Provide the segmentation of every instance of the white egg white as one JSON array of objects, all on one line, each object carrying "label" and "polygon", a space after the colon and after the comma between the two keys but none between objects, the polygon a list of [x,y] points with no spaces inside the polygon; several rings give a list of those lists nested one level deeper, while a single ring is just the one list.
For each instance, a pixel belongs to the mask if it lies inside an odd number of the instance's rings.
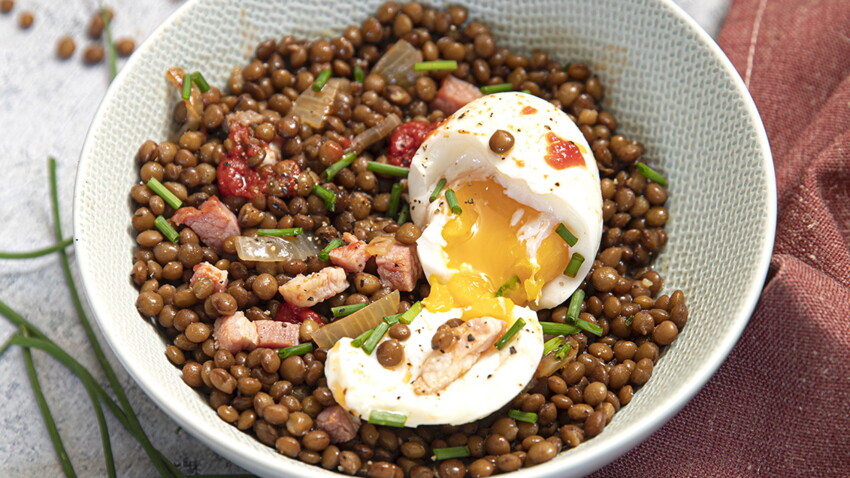
[{"label": "white egg white", "polygon": [[[579,252],[586,259],[574,278],[561,274],[545,285],[539,300],[528,306],[535,309],[555,307],[565,301],[580,284],[588,272],[596,255],[602,232],[602,203],[597,166],[589,146],[581,132],[565,113],[548,102],[532,95],[512,92],[484,96],[468,104],[451,116],[428,136],[412,160],[408,182],[411,218],[424,231],[418,242],[419,254],[427,279],[434,275],[445,281],[454,273],[443,250],[445,243],[441,233],[449,213],[444,200],[428,201],[440,179],[446,179],[449,185],[460,180],[492,179],[504,187],[508,196],[542,213],[541,220],[516,232],[526,243],[530,258],[536,254],[536,245],[559,224],[563,223],[579,240],[570,252]],[[584,164],[559,170],[552,168],[545,160],[548,144],[546,135],[551,132],[564,140],[573,142],[582,153]],[[489,147],[489,138],[498,129],[508,131],[515,139],[514,147],[505,154],[495,154]]]},{"label": "white egg white", "polygon": [[458,425],[482,418],[500,409],[524,389],[534,374],[543,352],[543,334],[534,310],[514,306],[514,318],[523,318],[525,325],[508,346],[499,351],[493,347],[482,355],[472,368],[437,394],[416,395],[412,383],[420,374],[423,361],[432,353],[431,340],[438,327],[447,321],[461,316],[461,309],[435,313],[424,309],[410,326],[411,337],[402,343],[406,349],[403,363],[391,368],[386,368],[379,364],[374,352],[369,356],[360,348],[352,347],[350,338],[341,339],[329,350],[325,364],[325,372],[329,387],[338,403],[357,416],[367,420],[373,410],[401,413],[407,416],[405,426],[414,427],[421,425],[446,424]]}]

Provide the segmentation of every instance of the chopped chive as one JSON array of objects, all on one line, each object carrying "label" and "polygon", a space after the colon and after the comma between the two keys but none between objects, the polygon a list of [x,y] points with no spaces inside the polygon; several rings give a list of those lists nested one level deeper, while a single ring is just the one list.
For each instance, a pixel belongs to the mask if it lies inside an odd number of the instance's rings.
[{"label": "chopped chive", "polygon": [[325,169],[324,174],[328,181],[332,179],[343,169],[351,165],[355,160],[357,156],[355,152],[351,151],[342,156],[342,158]]},{"label": "chopped chive", "polygon": [[381,163],[374,161],[370,161],[367,165],[367,170],[376,173],[380,174],[384,174],[392,176],[403,177],[407,177],[409,172],[409,168],[402,167],[389,164]]},{"label": "chopped chive", "polygon": [[409,309],[403,313],[399,319],[399,322],[408,325],[419,315],[422,310],[422,305],[420,301],[418,301],[411,305]]},{"label": "chopped chive", "polygon": [[577,327],[589,333],[593,334],[597,336],[601,336],[603,331],[602,327],[597,324],[592,323],[582,319],[576,319],[574,322]]},{"label": "chopped chive", "polygon": [[301,344],[285,348],[279,349],[278,352],[279,358],[282,360],[292,356],[298,356],[303,355],[312,351],[313,349],[313,342],[307,342]]},{"label": "chopped chive", "polygon": [[581,308],[582,302],[585,296],[585,292],[581,289],[577,289],[574,293],[571,298],[568,309],[567,314],[567,320],[575,320],[578,318]]},{"label": "chopped chive", "polygon": [[324,201],[325,206],[330,212],[334,212],[335,208],[336,196],[333,192],[326,188],[318,184],[315,184],[312,192],[317,196]]},{"label": "chopped chive", "polygon": [[431,194],[429,198],[429,202],[432,202],[437,199],[442,191],[446,184],[446,179],[441,179],[436,186],[434,190]]},{"label": "chopped chive", "polygon": [[204,93],[210,90],[210,87],[208,83],[201,73],[201,72],[197,71],[192,74],[192,80],[202,93]]},{"label": "chopped chive", "polygon": [[557,336],[550,339],[544,343],[544,347],[543,354],[544,356],[554,351],[563,345],[565,340],[564,336]]},{"label": "chopped chive", "polygon": [[403,427],[408,417],[404,414],[386,411],[372,410],[369,417],[368,422],[375,425],[379,425],[397,427]]},{"label": "chopped chive", "polygon": [[362,347],[364,351],[367,355],[371,355],[371,354],[377,346],[379,341],[382,339],[387,332],[390,326],[386,322],[382,321],[375,327],[372,333],[364,343]]},{"label": "chopped chive", "polygon": [[495,347],[500,350],[504,348],[513,338],[525,325],[525,321],[520,318],[515,321],[514,323],[502,337],[495,343]]},{"label": "chopped chive", "polygon": [[180,208],[183,202],[178,198],[158,180],[152,177],[147,183],[147,187],[164,200],[171,207],[176,210]]},{"label": "chopped chive", "polygon": [[576,326],[572,325],[553,322],[540,322],[541,327],[544,334],[551,335],[564,335],[564,336],[577,334],[582,331]]},{"label": "chopped chive", "polygon": [[369,329],[361,334],[356,338],[352,340],[351,345],[352,347],[357,348],[361,347],[365,341],[369,338],[374,329]]},{"label": "chopped chive", "polygon": [[554,356],[555,360],[563,360],[570,351],[572,346],[568,343],[566,343],[560,347],[556,352]]},{"label": "chopped chive", "polygon": [[575,277],[578,271],[585,259],[584,256],[577,252],[572,255],[572,256],[564,272],[564,274],[570,277]]},{"label": "chopped chive", "polygon": [[297,236],[303,234],[303,228],[297,227],[293,228],[273,229],[257,229],[257,236],[276,236],[280,237],[285,236]]},{"label": "chopped chive", "polygon": [[665,177],[655,171],[645,164],[641,162],[636,162],[636,168],[639,173],[648,179],[657,183],[663,186],[667,186],[667,181]]},{"label": "chopped chive", "polygon": [[563,224],[559,224],[556,230],[557,234],[561,236],[564,241],[570,246],[574,246],[577,242],[578,238],[571,233]]},{"label": "chopped chive", "polygon": [[189,100],[191,96],[191,92],[192,78],[190,74],[184,74],[182,82],[182,95],[181,95],[184,100]]},{"label": "chopped chive", "polygon": [[632,324],[634,319],[634,315],[630,315],[624,320],[625,325],[630,327]]},{"label": "chopped chive", "polygon": [[332,239],[329,243],[322,251],[317,254],[318,258],[322,261],[329,261],[329,254],[331,251],[344,245],[343,241],[339,239]]},{"label": "chopped chive", "polygon": [[315,92],[320,92],[331,76],[332,72],[330,69],[326,68],[319,73],[314,82],[311,89]]},{"label": "chopped chive", "polygon": [[391,326],[396,324],[399,323],[400,319],[403,314],[404,313],[400,313],[384,317],[383,320],[386,323]]},{"label": "chopped chive", "polygon": [[563,71],[565,71],[565,73],[572,64],[572,62],[570,62],[568,63],[563,67]]},{"label": "chopped chive", "polygon": [[354,81],[359,83],[363,83],[365,78],[365,76],[364,72],[360,66],[355,65],[353,70],[354,76]]},{"label": "chopped chive", "polygon": [[430,71],[447,70],[452,71],[457,69],[458,67],[457,61],[451,60],[437,60],[435,61],[425,61],[414,64],[414,72]]},{"label": "chopped chive", "polygon": [[435,448],[433,450],[435,460],[445,460],[455,458],[460,458],[469,457],[471,454],[468,446],[455,446],[457,447]]},{"label": "chopped chive", "polygon": [[498,289],[495,294],[496,297],[502,297],[511,290],[518,286],[520,282],[519,276],[515,275],[512,277],[501,286]]},{"label": "chopped chive", "polygon": [[528,94],[532,94],[531,90],[525,89],[520,91],[523,93]]},{"label": "chopped chive", "polygon": [[387,216],[392,218],[396,216],[398,212],[401,196],[404,186],[401,182],[395,182],[392,186],[387,212]]},{"label": "chopped chive", "polygon": [[512,409],[507,412],[509,417],[519,421],[530,423],[536,423],[538,419],[538,414],[531,412],[524,412],[516,409]]},{"label": "chopped chive", "polygon": [[490,94],[495,93],[512,91],[514,86],[510,83],[503,83],[501,84],[488,85],[480,87],[481,94]]},{"label": "chopped chive", "polygon": [[332,314],[335,318],[342,317],[349,315],[367,306],[367,303],[358,303],[360,304],[342,305],[344,306],[331,307]]},{"label": "chopped chive", "polygon": [[462,209],[457,200],[455,192],[451,189],[447,189],[445,192],[445,196],[447,200],[449,206],[452,213],[457,215],[462,214]]},{"label": "chopped chive", "polygon": [[405,203],[402,207],[398,217],[397,222],[398,226],[403,224],[409,220],[409,208],[408,204]]},{"label": "chopped chive", "polygon": [[155,220],[154,224],[159,231],[170,241],[176,245],[179,241],[179,234],[167,221],[164,217],[160,215]]}]

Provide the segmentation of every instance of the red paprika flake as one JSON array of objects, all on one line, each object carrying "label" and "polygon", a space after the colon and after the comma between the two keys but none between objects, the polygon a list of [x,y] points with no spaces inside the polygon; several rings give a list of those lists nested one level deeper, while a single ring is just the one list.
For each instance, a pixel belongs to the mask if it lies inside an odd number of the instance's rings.
[{"label": "red paprika flake", "polygon": [[394,130],[390,137],[388,159],[389,163],[394,165],[408,167],[415,153],[424,141],[428,134],[435,127],[431,123],[420,121],[410,121],[399,126]]},{"label": "red paprika flake", "polygon": [[572,141],[566,141],[549,131],[546,135],[548,144],[545,159],[547,163],[554,169],[559,170],[575,166],[584,166],[585,162],[580,150]]}]

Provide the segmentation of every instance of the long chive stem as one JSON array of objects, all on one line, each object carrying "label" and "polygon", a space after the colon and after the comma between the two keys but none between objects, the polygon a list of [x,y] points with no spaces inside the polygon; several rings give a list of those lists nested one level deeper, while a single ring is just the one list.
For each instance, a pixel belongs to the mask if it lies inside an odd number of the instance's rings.
[{"label": "long chive stem", "polygon": [[312,86],[312,90],[315,92],[320,92],[330,78],[332,73],[331,69],[325,68],[319,74],[316,78]]},{"label": "long chive stem", "polygon": [[38,250],[23,252],[0,252],[0,259],[23,259],[36,258],[64,249],[73,243],[73,238],[68,238],[58,243]]},{"label": "long chive stem", "polygon": [[[64,250],[60,250],[59,254],[66,283],[70,291],[76,312],[97,359],[127,418],[128,429],[138,440],[161,475],[179,477],[183,476],[172,463],[163,457],[153,446],[143,429],[112,367],[106,357],[94,332],[83,306],[71,272],[68,256]],[[58,242],[63,237],[60,219],[60,209],[58,199],[58,187],[56,167],[56,159],[51,157],[48,162],[49,166],[52,211],[53,215],[55,237]]]},{"label": "long chive stem", "polygon": [[434,190],[431,194],[429,198],[429,202],[432,202],[437,199],[445,186],[447,182],[445,178],[439,181],[436,186]]},{"label": "long chive stem", "polygon": [[480,87],[481,94],[488,94],[504,92],[512,91],[514,86],[510,83],[501,83],[503,84],[488,85]]},{"label": "long chive stem", "polygon": [[110,83],[117,75],[117,65],[116,61],[117,57],[115,45],[112,38],[111,25],[111,21],[105,8],[101,6],[100,11],[104,26],[105,39],[110,76]]},{"label": "long chive stem", "polygon": [[578,242],[578,238],[571,233],[563,224],[559,224],[556,231],[569,246],[573,246]]},{"label": "long chive stem", "polygon": [[575,277],[577,273],[585,259],[584,256],[577,252],[572,255],[568,264],[564,272],[564,274],[570,277]]},{"label": "long chive stem", "polygon": [[331,308],[332,315],[336,318],[343,317],[351,314],[369,305],[365,303],[358,303],[360,304],[355,304],[339,306]]},{"label": "long chive stem", "polygon": [[350,166],[356,159],[357,156],[355,152],[352,151],[345,154],[342,158],[331,165],[325,169],[324,174],[327,180],[330,181],[334,177],[343,169]]},{"label": "long chive stem", "polygon": [[318,259],[325,261],[329,261],[329,253],[333,250],[344,245],[344,241],[337,239],[332,239],[329,243],[323,250],[318,253]]},{"label": "long chive stem", "polygon": [[196,71],[197,72],[192,73],[192,81],[199,89],[203,94],[210,90],[210,86],[206,80],[200,72]]},{"label": "long chive stem", "polygon": [[409,168],[382,163],[374,161],[370,161],[367,165],[367,170],[376,173],[380,174],[384,174],[392,176],[403,177],[407,177],[409,173]]},{"label": "long chive stem", "polygon": [[151,191],[158,195],[171,207],[176,210],[182,206],[182,201],[168,189],[158,180],[152,177],[146,184]]},{"label": "long chive stem", "polygon": [[437,60],[435,61],[427,61],[419,62],[414,64],[414,72],[431,71],[437,71],[441,70],[446,71],[450,71],[457,70],[459,64],[454,60]]},{"label": "long chive stem", "polygon": [[[28,377],[38,406],[58,459],[62,467],[66,477],[76,477],[76,473],[71,462],[57,427],[54,419],[42,390],[32,357],[31,351],[25,347],[22,351]],[[19,327],[22,335],[26,336],[27,332],[27,327],[23,325]],[[9,340],[13,345],[15,337]]]},{"label": "long chive stem", "polygon": [[388,206],[387,211],[387,216],[391,218],[396,217],[399,209],[399,204],[401,199],[401,195],[405,185],[401,182],[397,182],[392,185],[390,197]]},{"label": "long chive stem", "polygon": [[453,189],[447,189],[445,192],[445,196],[448,204],[452,213],[458,215],[462,214],[462,209],[457,200],[456,195]]},{"label": "long chive stem", "polygon": [[504,348],[525,325],[525,321],[521,318],[516,320],[512,326],[508,330],[495,344],[495,347],[500,350]]},{"label": "long chive stem", "polygon": [[336,196],[333,192],[326,188],[316,183],[313,188],[313,193],[321,199],[322,199],[327,210],[334,213],[335,208]]},{"label": "long chive stem", "polygon": [[646,178],[659,184],[662,186],[666,186],[667,182],[666,178],[657,172],[652,169],[647,165],[641,162],[637,162],[635,166],[638,172]]},{"label": "long chive stem", "polygon": [[570,301],[567,313],[567,320],[576,320],[580,314],[582,302],[585,296],[585,292],[581,289],[577,289],[573,294]]},{"label": "long chive stem", "polygon": [[573,335],[582,331],[579,328],[573,325],[569,324],[565,324],[553,322],[540,322],[541,327],[544,334],[551,335]]},{"label": "long chive stem", "polygon": [[1,346],[0,347],[0,358],[2,358],[3,354],[11,347],[12,343],[12,337],[11,337]]},{"label": "long chive stem", "polygon": [[303,234],[303,228],[297,227],[293,228],[271,229],[257,229],[257,236],[274,236],[281,237],[285,236],[287,237],[298,236]]}]

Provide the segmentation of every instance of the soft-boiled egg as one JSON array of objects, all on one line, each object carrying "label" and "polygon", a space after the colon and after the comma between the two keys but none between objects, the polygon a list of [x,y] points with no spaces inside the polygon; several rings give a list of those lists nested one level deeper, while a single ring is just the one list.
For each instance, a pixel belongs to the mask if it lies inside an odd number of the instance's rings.
[{"label": "soft-boiled egg", "polygon": [[[431,287],[429,296],[422,301],[425,307],[411,325],[411,337],[403,342],[404,361],[388,367],[344,337],[329,350],[324,366],[330,390],[341,406],[367,420],[374,410],[406,415],[405,426],[468,423],[499,410],[527,386],[538,366],[543,352],[543,333],[534,311],[563,303],[583,281],[595,258],[602,230],[602,203],[596,162],[582,133],[564,112],[543,100],[520,92],[488,95],[471,102],[434,128],[413,157],[408,178],[411,219],[424,231],[417,242],[419,258]],[[455,341],[447,350],[437,346],[436,334],[446,334],[448,327],[439,328],[451,318],[466,321],[451,330]],[[524,322],[507,346],[497,349],[493,344],[521,318]]]},{"label": "soft-boiled egg", "polygon": [[[425,273],[433,289],[449,288],[441,294],[466,308],[479,303],[484,309],[498,306],[481,303],[482,297],[469,291],[486,292],[489,296],[517,276],[521,285],[505,294],[517,304],[537,309],[554,307],[564,302],[581,283],[591,266],[597,251],[602,230],[602,203],[596,162],[582,133],[566,114],[545,100],[524,93],[503,93],[484,96],[468,104],[450,117],[430,134],[412,159],[408,183],[411,218],[424,231],[417,244]],[[508,133],[513,139],[513,147],[504,153],[491,151],[490,140],[497,130]],[[573,277],[563,273],[575,252],[586,259]],[[456,215],[449,208],[444,192],[449,189],[455,192],[462,212]],[[571,247],[555,232],[560,223],[578,240]],[[441,310],[454,305],[431,298],[429,305]],[[446,180],[443,191],[431,202],[431,196],[442,180]],[[469,282],[489,283],[485,291]]]},{"label": "soft-boiled egg", "polygon": [[[379,364],[374,352],[368,356],[360,347],[353,347],[349,338],[341,339],[329,350],[325,364],[325,373],[335,400],[346,409],[364,419],[368,419],[373,411],[389,411],[407,416],[405,426],[411,427],[435,424],[463,424],[483,417],[500,408],[522,391],[534,374],[543,352],[542,332],[534,311],[523,307],[514,307],[513,319],[523,318],[525,325],[509,344],[499,351],[488,342],[484,351],[477,358],[463,351],[470,334],[477,334],[474,328],[453,344],[459,350],[444,352],[432,349],[432,339],[439,326],[462,315],[460,308],[436,313],[423,310],[410,325],[411,335],[404,343],[404,359],[396,366],[387,368]],[[488,318],[498,323],[497,340],[507,328],[501,319]],[[458,377],[453,376],[454,368],[472,365]],[[465,363],[465,357],[472,359],[472,363]]]}]

